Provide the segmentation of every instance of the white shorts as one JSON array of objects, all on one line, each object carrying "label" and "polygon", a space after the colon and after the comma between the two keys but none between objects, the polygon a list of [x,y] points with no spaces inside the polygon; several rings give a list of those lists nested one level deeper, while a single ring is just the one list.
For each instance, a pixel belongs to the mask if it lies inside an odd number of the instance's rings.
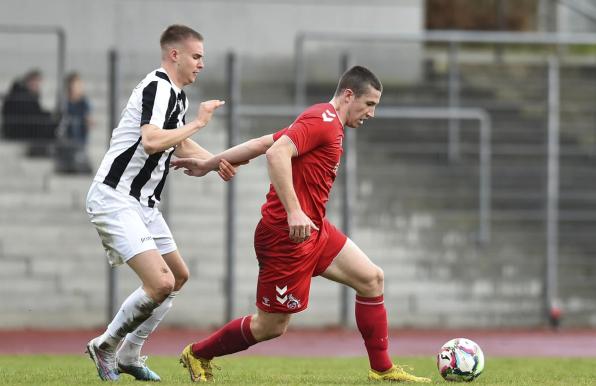
[{"label": "white shorts", "polygon": [[155,249],[162,255],[175,251],[177,247],[170,230],[158,208],[151,208],[143,206],[133,196],[126,196],[112,188],[100,182],[94,181],[91,186],[87,196],[86,210],[101,239],[102,243],[111,266],[117,266],[123,264],[136,255],[145,251]]}]

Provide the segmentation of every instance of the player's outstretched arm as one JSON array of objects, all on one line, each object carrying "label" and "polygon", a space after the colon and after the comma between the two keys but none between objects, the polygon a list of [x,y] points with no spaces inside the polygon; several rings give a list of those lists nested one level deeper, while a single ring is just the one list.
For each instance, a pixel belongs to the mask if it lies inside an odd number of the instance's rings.
[{"label": "player's outstretched arm", "polygon": [[[206,160],[212,157],[214,155],[190,138],[188,138],[179,143],[173,154],[180,158],[189,158],[193,159]],[[235,175],[239,166],[240,165],[232,165],[222,160],[219,165],[218,174],[225,181],[230,181]],[[193,174],[185,173],[189,176]]]},{"label": "player's outstretched arm", "polygon": [[213,154],[206,149],[199,145],[197,142],[190,138],[188,138],[181,141],[176,148],[174,152],[174,155],[179,158],[194,158],[201,159],[205,160],[213,157]]},{"label": "player's outstretched arm", "polygon": [[228,181],[235,176],[236,172],[237,166],[231,164],[224,159],[221,160],[217,168],[214,169],[208,166],[207,160],[205,160],[194,158],[183,158],[170,162],[171,166],[176,170],[183,168],[185,174],[189,176],[200,177],[205,175],[211,171],[217,171],[219,176],[225,181]]},{"label": "player's outstretched arm", "polygon": [[252,159],[264,154],[274,143],[273,134],[269,134],[261,137],[251,139],[245,142],[228,149],[221,153],[220,153],[213,157],[213,162],[218,162],[223,159],[228,161],[233,164],[244,164]]},{"label": "player's outstretched arm", "polygon": [[292,165],[291,161],[292,157],[297,156],[297,151],[295,145],[287,136],[284,135],[274,143],[266,153],[268,169],[271,182],[287,213],[288,224],[289,228],[289,238],[293,241],[299,243],[305,241],[310,235],[312,229],[319,230],[308,216],[303,212],[293,185],[292,170]]},{"label": "player's outstretched arm", "polygon": [[210,171],[216,170],[221,171],[222,169],[221,164],[224,159],[228,164],[237,165],[241,165],[246,163],[250,160],[264,154],[274,143],[272,133],[261,137],[252,139],[233,147],[206,160],[201,160],[194,158],[183,158],[172,160],[170,163],[175,169],[184,168],[187,175],[198,176],[202,176],[206,174]]},{"label": "player's outstretched arm", "polygon": [[216,100],[209,100],[211,101],[202,102],[199,107],[199,111],[197,117],[192,121],[174,130],[165,130],[157,126],[150,124],[146,124],[141,127],[142,143],[145,150],[148,154],[154,154],[179,144],[183,140],[191,136],[207,125],[211,119],[215,110],[224,104],[224,101]]}]

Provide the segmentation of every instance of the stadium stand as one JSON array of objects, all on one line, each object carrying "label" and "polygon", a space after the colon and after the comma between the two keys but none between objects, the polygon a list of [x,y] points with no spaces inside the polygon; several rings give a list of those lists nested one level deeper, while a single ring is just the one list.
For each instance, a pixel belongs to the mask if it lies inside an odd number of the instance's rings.
[{"label": "stadium stand", "polygon": [[[430,122],[374,120],[358,133],[359,187],[355,238],[361,247],[385,269],[391,323],[395,326],[531,326],[544,323],[543,292],[545,231],[544,210],[546,135],[544,62],[523,62],[511,64],[479,63],[462,64],[462,106],[487,108],[493,121],[493,231],[491,244],[482,247],[475,242],[477,223],[477,132],[462,122],[462,159],[450,164],[446,156],[447,131],[429,130]],[[22,144],[1,142],[0,147],[4,160],[0,165],[3,178],[0,203],[0,257],[2,264],[0,287],[6,296],[1,327],[92,327],[105,321],[106,264],[98,240],[82,208],[91,177],[56,175],[51,160],[25,159]],[[596,313],[593,252],[596,248],[592,234],[596,219],[594,189],[594,87],[576,87],[594,84],[594,66],[570,62],[562,67],[561,201],[560,242],[560,290],[566,325],[595,325]],[[206,326],[220,323],[223,316],[224,239],[224,184],[214,175],[197,181],[175,172],[170,185],[169,216],[176,239],[189,264],[192,277],[167,320],[167,325]],[[257,268],[252,251],[252,233],[266,189],[267,174],[262,160],[256,160],[238,174],[239,233],[236,301],[238,312],[248,312],[254,300],[254,283]],[[416,84],[387,81],[382,105],[444,106],[446,102],[446,74],[439,62]],[[337,323],[337,286],[314,281],[311,311],[297,317],[297,325],[323,325]],[[103,78],[91,79],[87,82],[98,130],[92,131],[89,146],[92,162],[97,165],[106,147],[106,91]],[[225,148],[224,120],[220,118],[196,138],[214,152]],[[259,119],[242,121],[242,139],[288,124],[288,120]],[[308,99],[312,101],[326,100],[333,84],[310,85]],[[138,285],[123,269],[119,275],[121,297]],[[269,86],[249,87],[242,92],[246,101],[257,100]],[[286,85],[275,99],[291,103],[291,87]],[[338,219],[339,198],[336,191],[331,210],[331,218]],[[206,83],[204,95],[223,90]],[[130,87],[137,79],[129,74],[124,80]]]}]

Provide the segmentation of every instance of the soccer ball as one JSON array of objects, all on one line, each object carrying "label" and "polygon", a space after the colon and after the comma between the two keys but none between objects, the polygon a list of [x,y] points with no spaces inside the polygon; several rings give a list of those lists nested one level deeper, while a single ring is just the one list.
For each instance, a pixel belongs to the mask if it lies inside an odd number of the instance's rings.
[{"label": "soccer ball", "polygon": [[478,344],[471,340],[464,338],[456,338],[445,343],[441,348],[440,352],[437,356],[437,366],[441,375],[445,380],[458,382],[467,381],[472,381],[480,375],[484,368],[484,356],[482,351]]}]

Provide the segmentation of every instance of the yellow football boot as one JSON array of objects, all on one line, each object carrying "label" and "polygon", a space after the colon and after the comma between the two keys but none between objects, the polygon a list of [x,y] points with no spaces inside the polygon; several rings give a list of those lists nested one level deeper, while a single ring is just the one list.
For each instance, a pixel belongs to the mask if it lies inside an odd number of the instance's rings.
[{"label": "yellow football boot", "polygon": [[180,363],[182,363],[184,367],[188,369],[190,376],[191,382],[208,382],[213,381],[213,370],[211,364],[211,360],[200,358],[195,357],[192,352],[192,344],[186,346],[181,354],[180,359]]},{"label": "yellow football boot", "polygon": [[423,383],[430,383],[431,379],[422,377],[418,377],[411,374],[405,371],[402,367],[395,365],[391,368],[383,372],[379,372],[372,369],[370,370],[368,375],[368,379],[372,381],[402,382]]}]

